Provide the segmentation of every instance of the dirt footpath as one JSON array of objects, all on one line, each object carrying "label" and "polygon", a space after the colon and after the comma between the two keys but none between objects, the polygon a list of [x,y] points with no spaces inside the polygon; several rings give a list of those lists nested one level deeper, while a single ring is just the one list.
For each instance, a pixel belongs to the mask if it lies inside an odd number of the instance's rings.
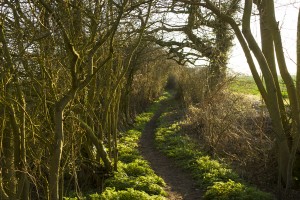
[{"label": "dirt footpath", "polygon": [[156,149],[154,141],[154,136],[157,125],[158,119],[162,112],[161,108],[153,117],[149,123],[147,124],[140,140],[139,149],[143,157],[149,162],[151,167],[155,172],[158,175],[163,178],[167,185],[166,190],[169,194],[168,198],[171,200],[200,200],[202,196],[202,191],[196,187],[194,180],[193,181],[192,176],[182,169],[176,166],[173,160],[167,157]]}]

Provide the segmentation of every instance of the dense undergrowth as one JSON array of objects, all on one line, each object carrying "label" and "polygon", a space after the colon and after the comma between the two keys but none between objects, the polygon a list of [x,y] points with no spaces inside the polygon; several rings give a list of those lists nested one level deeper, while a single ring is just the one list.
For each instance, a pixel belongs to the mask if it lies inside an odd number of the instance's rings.
[{"label": "dense undergrowth", "polygon": [[234,172],[225,164],[217,160],[212,159],[209,155],[199,150],[199,146],[191,138],[186,135],[182,134],[180,120],[179,122],[177,111],[178,105],[175,105],[173,100],[173,105],[168,101],[168,105],[170,105],[165,113],[160,118],[160,125],[156,133],[156,140],[158,148],[168,155],[170,157],[174,158],[180,166],[192,172],[193,175],[199,185],[205,192],[204,198],[207,199],[229,200],[234,199],[241,199],[243,200],[250,199],[266,200],[274,198],[269,194],[261,191],[254,187],[248,185]]},{"label": "dense undergrowth", "polygon": [[[118,170],[114,172],[113,176],[107,179],[104,184],[104,189],[102,193],[96,193],[90,194],[82,199],[99,200],[137,200],[164,200],[167,194],[164,190],[165,183],[163,179],[156,175],[149,165],[147,161],[143,159],[138,150],[138,142],[145,126],[151,119],[159,107],[160,101],[164,100],[167,96],[163,96],[158,100],[145,112],[139,115],[135,118],[135,122],[133,128],[121,134],[118,146],[119,153]],[[74,200],[78,199],[77,197],[71,198],[64,197],[65,200]]]}]

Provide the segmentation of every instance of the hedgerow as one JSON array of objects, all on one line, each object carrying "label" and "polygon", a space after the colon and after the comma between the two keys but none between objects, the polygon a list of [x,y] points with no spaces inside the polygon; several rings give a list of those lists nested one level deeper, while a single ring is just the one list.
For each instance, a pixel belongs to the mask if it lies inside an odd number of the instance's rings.
[{"label": "hedgerow", "polygon": [[269,200],[274,199],[270,193],[263,192],[256,188],[247,184],[229,167],[225,164],[212,158],[204,152],[200,151],[197,144],[186,135],[181,133],[181,125],[177,117],[172,117],[177,110],[173,108],[172,103],[168,103],[169,107],[160,117],[160,125],[157,129],[155,139],[158,148],[168,156],[174,158],[179,166],[184,168],[192,173],[199,187],[205,191],[204,199],[211,200],[230,200],[234,199],[245,200],[255,199],[264,200]]}]

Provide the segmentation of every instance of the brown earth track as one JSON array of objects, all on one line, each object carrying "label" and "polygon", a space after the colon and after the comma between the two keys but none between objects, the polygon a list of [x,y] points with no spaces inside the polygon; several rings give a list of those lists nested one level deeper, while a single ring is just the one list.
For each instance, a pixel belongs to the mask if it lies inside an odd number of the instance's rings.
[{"label": "brown earth track", "polygon": [[155,172],[158,175],[163,178],[167,185],[166,190],[168,193],[168,199],[173,200],[198,200],[202,199],[203,192],[195,186],[196,184],[191,175],[176,165],[174,161],[166,156],[155,147],[154,136],[155,138],[155,131],[157,127],[157,123],[158,119],[162,112],[162,109],[156,112],[156,113],[151,120],[146,126],[143,132],[142,136],[140,140],[139,149],[143,157],[149,162],[151,167]]}]

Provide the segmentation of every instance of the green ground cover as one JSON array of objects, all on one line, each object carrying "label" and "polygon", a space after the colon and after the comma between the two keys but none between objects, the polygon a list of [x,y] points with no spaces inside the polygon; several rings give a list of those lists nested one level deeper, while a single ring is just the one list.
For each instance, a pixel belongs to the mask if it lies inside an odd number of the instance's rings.
[{"label": "green ground cover", "polygon": [[[159,119],[160,125],[156,132],[156,141],[157,147],[167,155],[175,160],[179,166],[191,172],[200,188],[204,190],[204,199],[209,200],[268,200],[273,199],[272,195],[261,191],[254,187],[248,185],[234,172],[225,164],[212,158],[204,152],[199,151],[194,141],[187,136],[182,134],[181,129],[181,125],[178,117],[174,117],[179,106],[172,99],[170,102],[170,95],[166,93],[162,98],[154,103],[148,112],[143,113],[136,118],[136,122],[133,128],[122,134],[119,143],[119,154],[118,171],[110,178],[105,181],[104,190],[101,194],[95,193],[87,195],[83,199],[93,200],[165,200],[167,195],[164,189],[165,183],[163,179],[156,175],[147,162],[143,159],[138,150],[138,142],[145,127],[159,107],[162,101],[166,101],[163,106],[169,106]],[[77,197],[69,198],[65,197],[64,200],[77,200]]]},{"label": "green ground cover", "polygon": [[186,135],[182,134],[180,122],[176,116],[176,110],[179,106],[168,102],[169,107],[165,113],[164,112],[160,118],[160,125],[156,132],[156,139],[157,147],[168,156],[176,160],[178,165],[192,173],[200,188],[205,190],[204,199],[209,200],[230,200],[234,199],[245,200],[270,200],[274,198],[269,194],[261,191],[254,187],[248,185],[234,172],[225,164],[212,158],[204,152],[199,151],[195,142]]},{"label": "green ground cover", "polygon": [[[159,107],[160,101],[164,100],[167,96],[163,96],[151,106],[148,111],[137,116],[133,128],[121,134],[118,146],[119,154],[118,169],[113,176],[107,179],[104,184],[104,190],[101,194],[95,193],[87,195],[82,199],[91,200],[165,200],[167,194],[164,190],[165,183],[163,179],[156,175],[149,165],[147,161],[143,159],[138,150],[138,143],[145,125],[149,122]],[[77,197],[70,198],[65,196],[64,200],[77,200]]]}]

